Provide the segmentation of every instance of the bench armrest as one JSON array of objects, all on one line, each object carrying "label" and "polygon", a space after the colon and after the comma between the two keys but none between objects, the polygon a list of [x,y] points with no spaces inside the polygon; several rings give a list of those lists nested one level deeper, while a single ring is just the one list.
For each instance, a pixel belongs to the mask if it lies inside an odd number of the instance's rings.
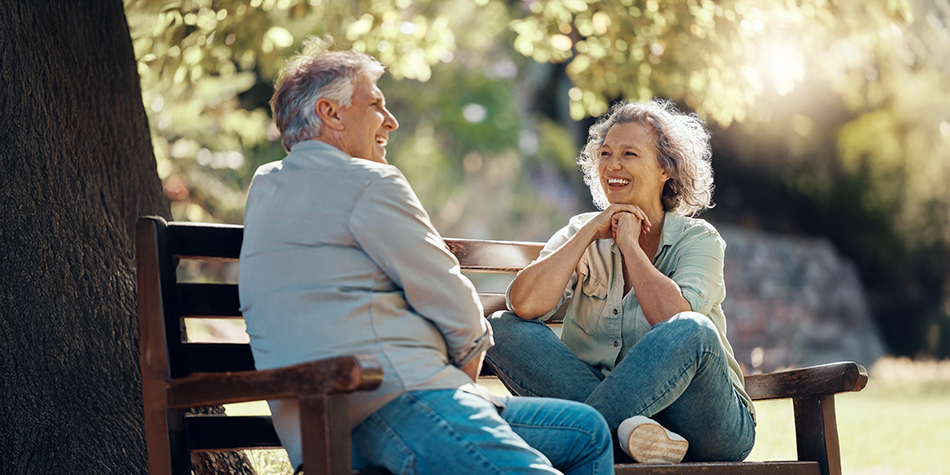
[{"label": "bench armrest", "polygon": [[864,367],[853,362],[840,362],[791,370],[745,376],[746,390],[753,400],[792,398],[810,395],[821,395],[863,390],[869,377]]},{"label": "bench armrest", "polygon": [[381,364],[375,356],[355,355],[315,361],[271,370],[219,373],[195,373],[185,377],[171,380],[167,385],[168,407],[177,409],[262,400],[287,399],[297,399],[312,395],[344,393],[373,389],[380,385],[383,378]]}]

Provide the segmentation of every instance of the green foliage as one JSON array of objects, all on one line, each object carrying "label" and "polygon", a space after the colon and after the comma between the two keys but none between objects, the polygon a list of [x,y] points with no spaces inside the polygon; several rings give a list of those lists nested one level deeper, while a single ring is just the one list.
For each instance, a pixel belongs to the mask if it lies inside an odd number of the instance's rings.
[{"label": "green foliage", "polygon": [[[239,222],[245,191],[251,174],[259,163],[281,158],[267,143],[277,139],[264,102],[246,106],[240,99],[258,85],[269,85],[285,59],[296,51],[305,37],[331,35],[344,47],[351,47],[378,56],[393,77],[428,81],[432,65],[451,60],[456,41],[447,18],[438,14],[437,6],[403,1],[344,2],[289,0],[126,0],[126,10],[142,81],[143,99],[149,115],[159,174],[173,203],[173,214],[180,219]],[[265,153],[248,164],[247,152]],[[438,7],[449,8],[446,1]],[[435,13],[430,17],[419,12]]]},{"label": "green foliage", "polygon": [[[902,21],[904,10],[896,7],[864,6],[862,2],[852,0],[844,7],[851,7],[847,19],[840,19],[839,7],[820,0],[800,2],[735,0],[718,2],[707,0],[544,0],[530,3],[530,15],[513,21],[511,27],[518,34],[513,44],[519,52],[540,62],[570,60],[567,71],[575,86],[570,92],[572,118],[601,115],[613,100],[624,98],[643,101],[658,96],[680,100],[696,111],[707,114],[722,125],[745,120],[749,110],[762,96],[771,84],[780,95],[786,95],[803,79],[805,56],[821,50],[836,40],[854,34],[861,24],[862,31],[873,31],[884,21]],[[871,17],[877,20],[869,24],[864,21]],[[868,43],[861,52],[876,45]]]},{"label": "green foliage", "polygon": [[[380,84],[401,125],[389,144],[389,159],[409,177],[437,227],[448,236],[543,240],[571,214],[591,208],[574,160],[585,130],[577,122],[602,114],[614,100],[667,97],[708,118],[731,142],[742,143],[737,155],[773,170],[781,186],[807,197],[828,214],[823,220],[841,228],[821,231],[850,237],[836,240],[866,271],[889,272],[891,289],[937,279],[936,288],[950,288],[950,268],[920,267],[924,254],[946,255],[950,239],[950,86],[945,58],[950,56],[950,8],[947,1],[903,0],[868,2],[857,0],[539,0],[516,2],[487,0],[125,0],[158,167],[176,219],[241,223],[246,188],[257,165],[284,157],[267,105],[274,75],[308,36],[333,36],[338,48],[354,48],[377,57],[389,69]],[[920,338],[933,348],[950,347],[950,291],[942,290],[942,301],[920,307],[935,330],[920,329]],[[889,290],[909,296],[922,290]]]}]

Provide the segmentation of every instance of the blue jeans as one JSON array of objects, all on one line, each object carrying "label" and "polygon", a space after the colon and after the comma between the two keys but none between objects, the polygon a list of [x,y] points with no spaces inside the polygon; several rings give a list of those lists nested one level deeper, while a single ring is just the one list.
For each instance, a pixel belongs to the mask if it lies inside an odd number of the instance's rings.
[{"label": "blue jeans", "polygon": [[601,412],[614,434],[623,420],[636,415],[648,416],[687,439],[689,446],[685,461],[741,461],[751,452],[755,436],[754,420],[732,385],[724,352],[715,328],[706,316],[692,312],[684,312],[656,325],[630,350],[625,358],[606,376],[598,369],[582,361],[541,321],[524,320],[509,312],[497,312],[489,317],[496,345],[487,352],[485,361],[514,394],[567,399],[587,403]]},{"label": "blue jeans", "polygon": [[421,390],[404,393],[375,412],[353,430],[352,435],[354,469],[384,467],[395,475],[412,474],[569,474],[586,475],[613,474],[613,454],[611,434],[601,415],[588,406],[570,401],[534,398],[499,398],[507,403],[501,410],[482,397],[460,390]]}]

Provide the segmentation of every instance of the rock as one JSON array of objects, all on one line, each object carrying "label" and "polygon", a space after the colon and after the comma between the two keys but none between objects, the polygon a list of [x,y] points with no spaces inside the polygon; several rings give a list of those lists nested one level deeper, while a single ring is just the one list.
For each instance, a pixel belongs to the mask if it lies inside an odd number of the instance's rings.
[{"label": "rock", "polygon": [[725,266],[726,297],[722,307],[727,319],[727,333],[738,360],[749,373],[851,360],[869,367],[885,352],[885,347],[871,316],[863,287],[854,263],[840,255],[828,239],[770,234],[764,232],[722,225],[718,230],[727,243]]}]

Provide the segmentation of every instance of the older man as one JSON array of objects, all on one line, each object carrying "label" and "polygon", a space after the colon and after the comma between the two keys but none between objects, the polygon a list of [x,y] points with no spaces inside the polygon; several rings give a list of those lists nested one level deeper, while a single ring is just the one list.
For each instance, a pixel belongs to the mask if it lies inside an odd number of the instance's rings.
[{"label": "older man", "polygon": [[[464,277],[401,171],[387,163],[385,149],[390,133],[399,127],[376,83],[384,70],[376,60],[357,52],[327,52],[321,42],[311,41],[306,52],[288,61],[278,78],[271,106],[289,156],[259,168],[249,189],[245,217],[245,236],[241,255],[240,298],[257,367],[267,369],[348,354],[373,354],[383,363],[384,381],[378,390],[353,394],[350,399],[354,468],[384,467],[395,474],[556,473],[613,474],[611,436],[602,417],[586,405],[552,399],[495,397],[474,382],[485,351],[494,344],[473,285]],[[295,401],[270,401],[275,426],[295,468],[301,464],[299,413]]]}]

